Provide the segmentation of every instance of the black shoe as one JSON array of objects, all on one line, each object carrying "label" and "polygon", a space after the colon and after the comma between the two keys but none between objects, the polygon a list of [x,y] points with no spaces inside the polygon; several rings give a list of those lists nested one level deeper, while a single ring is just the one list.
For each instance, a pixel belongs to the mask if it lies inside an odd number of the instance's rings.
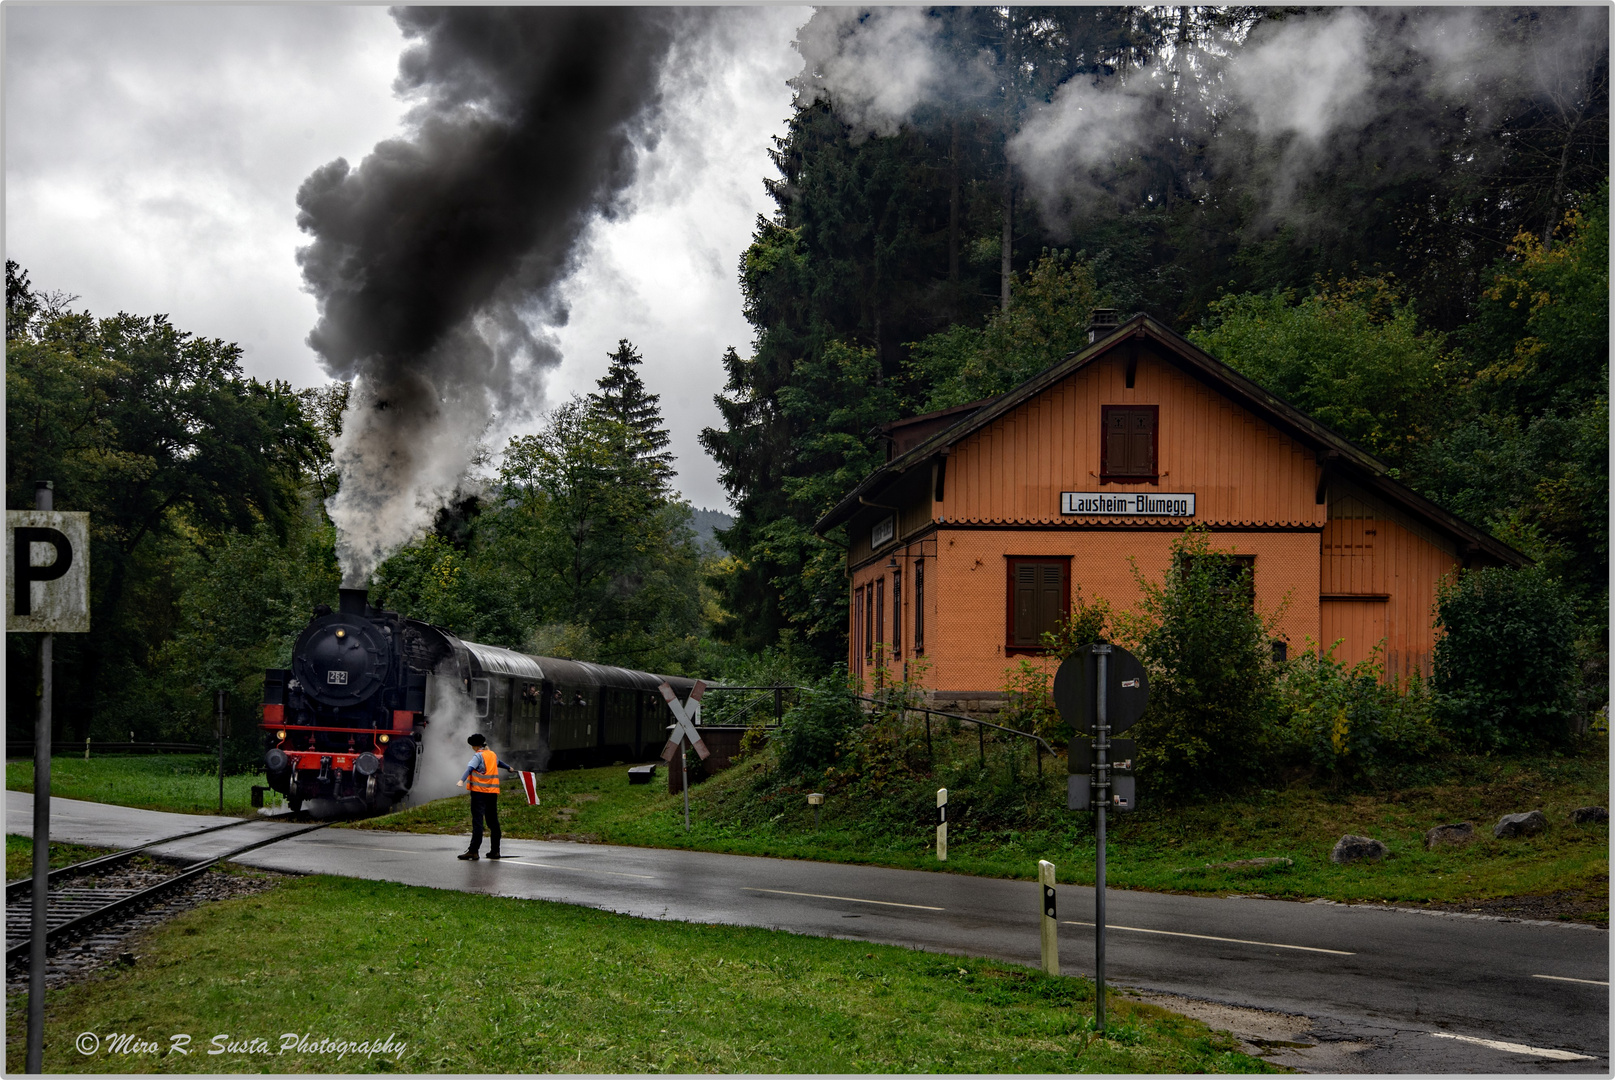
[{"label": "black shoe", "polygon": [[485,857],[489,859],[500,859],[504,857],[496,850],[490,850]]},{"label": "black shoe", "polygon": [[456,857],[462,861],[475,861],[479,859],[478,853],[473,850],[469,850]]}]

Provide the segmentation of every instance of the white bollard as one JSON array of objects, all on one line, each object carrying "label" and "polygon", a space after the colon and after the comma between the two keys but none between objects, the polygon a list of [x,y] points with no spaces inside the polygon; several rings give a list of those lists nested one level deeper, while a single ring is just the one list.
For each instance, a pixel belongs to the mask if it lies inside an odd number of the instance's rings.
[{"label": "white bollard", "polygon": [[946,817],[947,797],[947,788],[940,788],[937,792],[936,856],[939,861],[947,861],[947,821]]},{"label": "white bollard", "polygon": [[1048,860],[1040,860],[1038,864],[1042,903],[1041,932],[1041,953],[1043,970],[1050,975],[1060,975],[1058,955],[1057,922],[1055,901],[1056,867]]}]

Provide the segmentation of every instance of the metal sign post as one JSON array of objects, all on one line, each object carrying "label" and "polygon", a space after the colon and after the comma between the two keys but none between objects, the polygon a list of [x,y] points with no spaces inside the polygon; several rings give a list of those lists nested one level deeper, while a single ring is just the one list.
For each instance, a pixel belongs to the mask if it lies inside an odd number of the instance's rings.
[{"label": "metal sign post", "polygon": [[[1105,1031],[1105,990],[1107,811],[1129,811],[1134,808],[1132,767],[1135,750],[1131,740],[1112,740],[1111,735],[1128,729],[1139,719],[1148,703],[1148,681],[1140,662],[1125,650],[1101,642],[1087,644],[1062,663],[1053,682],[1053,697],[1062,716],[1076,732],[1068,749],[1068,807],[1075,810],[1090,809],[1095,813],[1096,843],[1095,937],[1096,1031]],[[1111,761],[1113,752],[1126,759]],[[1084,736],[1093,735],[1091,745]]]},{"label": "metal sign post", "polygon": [[[710,752],[695,725],[699,724],[700,702],[706,686],[705,682],[697,679],[686,701],[680,702],[670,685],[664,682],[658,688],[674,714],[675,722],[670,728],[670,737],[661,756],[671,766],[674,755],[683,753],[682,743],[687,740],[703,761],[710,757]],[[685,832],[690,832],[688,763],[680,759],[683,793]]]},{"label": "metal sign post", "polygon": [[1107,685],[1108,663],[1111,646],[1102,643],[1094,648],[1097,657],[1095,746],[1096,842],[1095,956],[1096,982],[1096,1031],[1103,1033],[1105,1029],[1106,861],[1106,815],[1109,798],[1108,754],[1110,729],[1107,712]]},{"label": "metal sign post", "polygon": [[[34,744],[33,871],[26,1072],[42,1072],[44,994],[48,960],[45,935],[48,921],[50,762],[52,743],[53,649],[55,632],[85,632],[89,631],[88,576],[88,514],[54,512],[52,481],[36,482],[36,507],[34,511],[8,511],[5,562],[10,603],[7,612],[7,631],[43,632],[40,644],[40,696]],[[49,562],[36,564],[34,558],[43,547],[53,549]]]},{"label": "metal sign post", "polygon": [[225,704],[226,694],[224,690],[216,691],[217,736],[218,740],[218,778],[219,812],[222,816],[224,806],[224,740],[226,731],[225,726]]}]

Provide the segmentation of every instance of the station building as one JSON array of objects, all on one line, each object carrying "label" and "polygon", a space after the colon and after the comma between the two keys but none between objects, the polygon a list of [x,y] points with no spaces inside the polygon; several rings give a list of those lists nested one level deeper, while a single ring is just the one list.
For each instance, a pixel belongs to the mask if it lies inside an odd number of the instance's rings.
[{"label": "station building", "polygon": [[1142,598],[1133,566],[1149,581],[1163,582],[1173,543],[1190,524],[1204,525],[1214,546],[1251,565],[1256,606],[1264,612],[1280,611],[1276,655],[1337,642],[1335,657],[1355,663],[1382,646],[1388,676],[1430,671],[1437,584],[1456,567],[1526,564],[1525,556],[1397,482],[1383,463],[1145,315],[1117,324],[1113,314],[1095,311],[1089,345],[1000,397],[887,424],[888,459],[815,525],[819,532],[847,523],[850,604],[849,663],[853,673],[871,677],[883,656],[889,669],[931,691],[932,700],[998,697],[1019,657],[1041,655],[1039,637],[1069,610],[1074,593],[1125,611]]}]

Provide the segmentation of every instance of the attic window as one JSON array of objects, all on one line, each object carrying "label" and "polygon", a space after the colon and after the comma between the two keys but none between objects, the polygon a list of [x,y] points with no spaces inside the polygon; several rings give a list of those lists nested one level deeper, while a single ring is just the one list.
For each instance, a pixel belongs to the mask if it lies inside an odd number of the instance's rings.
[{"label": "attic window", "polygon": [[1102,445],[1101,450],[1101,479],[1120,481],[1154,480],[1157,476],[1158,420],[1158,405],[1140,406],[1101,406]]}]

